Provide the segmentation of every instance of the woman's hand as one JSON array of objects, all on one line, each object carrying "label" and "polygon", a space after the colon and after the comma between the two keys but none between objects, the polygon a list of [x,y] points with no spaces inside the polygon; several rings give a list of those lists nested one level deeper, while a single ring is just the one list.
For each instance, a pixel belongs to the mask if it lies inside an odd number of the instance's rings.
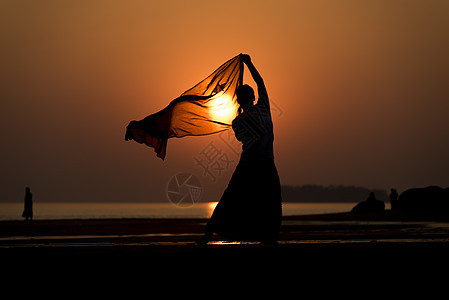
[{"label": "woman's hand", "polygon": [[251,60],[250,55],[246,54],[242,54],[241,57],[242,57],[242,61],[247,64],[251,63]]}]

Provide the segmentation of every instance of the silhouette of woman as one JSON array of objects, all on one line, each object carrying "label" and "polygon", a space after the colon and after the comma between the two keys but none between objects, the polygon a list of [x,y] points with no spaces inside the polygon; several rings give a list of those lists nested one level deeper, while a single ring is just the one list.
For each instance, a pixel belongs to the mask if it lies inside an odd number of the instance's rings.
[{"label": "silhouette of woman", "polygon": [[237,91],[237,101],[239,105],[238,116],[233,120],[232,125],[236,138],[242,143],[242,153],[238,164],[228,185],[214,211],[206,227],[206,233],[197,243],[206,245],[215,233],[229,240],[259,241],[263,243],[277,243],[282,215],[282,207],[280,181],[274,161],[273,148],[274,135],[268,96],[262,77],[254,66],[249,55],[242,54],[242,60],[247,66],[253,78],[257,85],[259,97],[257,104],[254,104],[255,97],[253,89],[247,85],[240,86]]},{"label": "silhouette of woman", "polygon": [[32,194],[29,187],[26,187],[26,191],[24,199],[24,210],[22,214],[22,217],[24,217],[26,221],[31,220],[32,220],[33,216],[33,207]]}]

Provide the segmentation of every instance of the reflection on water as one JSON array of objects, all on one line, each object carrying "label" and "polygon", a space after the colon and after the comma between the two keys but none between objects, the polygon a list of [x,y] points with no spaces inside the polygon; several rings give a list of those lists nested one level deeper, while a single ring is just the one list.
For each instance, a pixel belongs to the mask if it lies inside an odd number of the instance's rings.
[{"label": "reflection on water", "polygon": [[247,242],[230,241],[211,241],[213,242],[209,242],[208,245],[239,245],[245,243],[243,244],[247,244]]},{"label": "reflection on water", "polygon": [[[122,247],[126,246],[137,247],[165,246],[180,247],[190,247],[186,249],[193,247],[198,247],[195,242],[187,241],[135,241],[128,239],[113,241],[98,239],[93,239],[86,241],[76,241],[66,242],[59,240],[53,242],[36,240],[31,240],[25,243],[0,244],[0,248],[49,248],[54,247],[63,248],[97,247]],[[319,245],[323,247],[330,244],[334,246],[339,244],[344,245],[352,244],[352,246],[356,245],[371,244],[394,244],[396,245],[413,243],[415,247],[418,243],[427,244],[431,243],[434,246],[439,243],[443,245],[447,244],[447,238],[432,238],[428,239],[412,238],[387,238],[385,239],[349,239],[332,239],[310,240],[280,240],[276,247],[281,249],[286,246],[303,245]],[[229,246],[239,248],[252,248],[267,247],[267,245],[263,245],[258,242],[233,242],[218,241],[214,242],[209,242],[206,247],[214,247]]]},{"label": "reflection on water", "polygon": [[[197,203],[193,206],[184,208],[168,203],[44,203],[34,202],[34,219],[38,220],[63,219],[74,219],[141,218],[209,218],[212,214],[218,202],[211,202]],[[356,203],[283,203],[283,216],[317,214],[343,212],[349,212]],[[0,220],[22,220],[23,203],[0,203]]]}]

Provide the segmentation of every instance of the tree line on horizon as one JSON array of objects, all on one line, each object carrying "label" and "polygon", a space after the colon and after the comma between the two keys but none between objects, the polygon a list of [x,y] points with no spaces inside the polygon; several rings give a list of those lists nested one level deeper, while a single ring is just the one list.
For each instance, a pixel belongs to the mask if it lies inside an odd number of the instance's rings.
[{"label": "tree line on horizon", "polygon": [[304,185],[296,186],[286,185],[282,185],[282,198],[283,202],[351,202],[356,203],[367,199],[370,193],[374,192],[376,199],[386,202],[389,200],[387,192],[381,189],[370,189],[362,187],[352,186],[338,186]]}]

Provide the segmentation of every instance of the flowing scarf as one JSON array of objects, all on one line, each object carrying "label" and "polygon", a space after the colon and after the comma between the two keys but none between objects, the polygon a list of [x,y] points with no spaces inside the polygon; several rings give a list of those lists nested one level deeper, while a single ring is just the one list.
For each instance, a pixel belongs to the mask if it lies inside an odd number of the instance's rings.
[{"label": "flowing scarf", "polygon": [[236,90],[242,84],[243,76],[243,63],[239,54],[225,63],[210,75],[192,88],[181,94],[181,96],[171,101],[169,105],[162,110],[146,117],[139,121],[131,121],[127,127],[125,136],[125,140],[134,140],[139,143],[152,147],[160,158],[164,160],[166,153],[167,142],[169,138],[176,137],[208,135],[229,129],[231,127],[232,121],[237,115],[237,111],[239,106],[237,102]]}]

